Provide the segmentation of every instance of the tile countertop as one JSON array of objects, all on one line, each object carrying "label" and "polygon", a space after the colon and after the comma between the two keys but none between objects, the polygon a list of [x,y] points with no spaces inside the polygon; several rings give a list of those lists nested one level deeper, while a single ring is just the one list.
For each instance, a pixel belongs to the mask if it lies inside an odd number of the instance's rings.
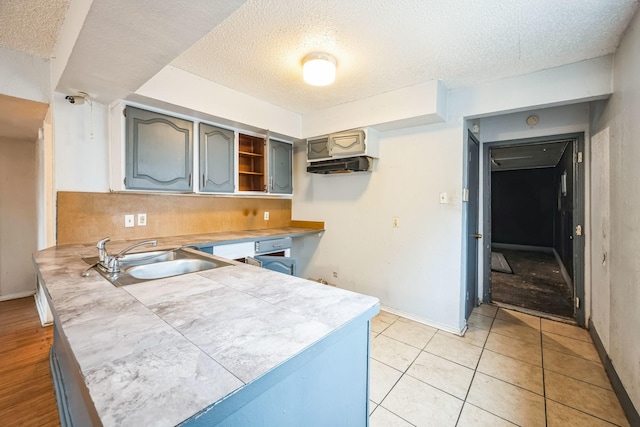
[{"label": "tile countertop", "polygon": [[[378,299],[236,262],[231,266],[117,288],[94,271],[86,279],[79,275],[88,266],[80,257],[95,256],[97,251],[94,243],[85,245],[70,245],[48,248],[34,254],[34,263],[47,291],[57,323],[68,340],[103,425],[176,425],[254,381],[359,316],[379,309]],[[158,248],[227,240],[239,240],[261,237],[315,233],[321,231],[288,227],[279,229],[187,236],[158,239]],[[108,248],[112,254],[134,241],[108,243]]]}]

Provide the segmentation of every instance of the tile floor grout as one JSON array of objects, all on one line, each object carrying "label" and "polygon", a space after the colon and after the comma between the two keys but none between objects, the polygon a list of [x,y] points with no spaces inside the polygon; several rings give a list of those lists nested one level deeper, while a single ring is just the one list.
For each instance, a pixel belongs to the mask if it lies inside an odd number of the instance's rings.
[{"label": "tile floor grout", "polygon": [[[470,394],[478,373],[506,385],[521,390],[523,393],[541,397],[544,417],[544,426],[548,423],[549,415],[547,402],[551,401],[558,405],[577,411],[585,416],[613,424],[613,421],[601,417],[572,406],[568,403],[549,398],[547,394],[547,383],[545,375],[546,370],[553,373],[576,381],[590,387],[595,387],[606,392],[612,392],[612,390],[583,379],[574,378],[558,371],[562,368],[550,369],[544,367],[544,357],[545,345],[543,341],[544,334],[551,334],[578,342],[586,343],[586,341],[577,338],[543,330],[542,318],[538,318],[532,326],[517,316],[510,319],[498,318],[500,311],[509,312],[503,309],[496,309],[495,314],[491,316],[476,312],[476,314],[492,320],[488,328],[474,326],[475,329],[486,333],[481,346],[477,342],[472,343],[459,340],[461,344],[479,348],[480,352],[473,368],[438,354],[430,352],[427,348],[437,335],[455,339],[460,337],[447,337],[447,332],[439,329],[420,324],[409,319],[399,322],[400,316],[393,315],[392,320],[387,317],[379,320],[385,327],[373,331],[372,344],[381,335],[385,338],[414,350],[417,350],[417,354],[403,363],[409,362],[403,370],[399,369],[393,365],[371,356],[377,362],[401,374],[387,390],[378,403],[371,401],[375,406],[369,416],[373,416],[379,407],[411,425],[415,425],[405,417],[383,404],[403,379],[407,377],[421,384],[459,401],[461,405],[454,425],[459,425],[465,410],[465,406],[470,405],[481,411],[506,422],[511,423],[515,422],[468,401]],[[453,365],[473,371],[463,398],[458,397],[450,391],[445,390],[420,378],[414,373],[408,373],[423,352]],[[480,370],[480,363],[484,356],[485,350],[496,355],[539,369],[541,373],[542,394],[508,380]],[[486,347],[492,332],[508,340],[516,340],[523,344],[538,345],[540,350],[540,366]],[[431,333],[425,344],[420,347],[385,334],[394,324],[403,323],[411,326],[410,322],[425,328],[426,333]],[[493,330],[496,320],[501,320],[506,323],[517,326],[516,332],[519,328],[530,328],[539,334],[539,344],[534,344],[528,340],[519,338],[515,332],[505,335]],[[551,348],[546,348],[546,350],[577,358],[601,368],[602,366],[572,350],[573,354],[563,353]]]}]

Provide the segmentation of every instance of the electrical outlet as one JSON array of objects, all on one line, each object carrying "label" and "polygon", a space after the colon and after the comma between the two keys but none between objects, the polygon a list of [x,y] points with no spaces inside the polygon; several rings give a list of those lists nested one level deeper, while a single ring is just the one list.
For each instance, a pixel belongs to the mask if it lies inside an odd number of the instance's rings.
[{"label": "electrical outlet", "polygon": [[125,215],[125,227],[133,227],[135,226],[135,222],[134,215],[132,214],[129,214]]},{"label": "electrical outlet", "polygon": [[264,213],[264,220],[269,220],[269,213],[270,212],[266,211]]},{"label": "electrical outlet", "polygon": [[146,213],[139,213],[138,216],[137,225],[140,226],[146,226],[147,224],[147,218]]},{"label": "electrical outlet", "polygon": [[335,272],[334,270],[333,274],[333,278],[338,278],[338,272]]},{"label": "electrical outlet", "polygon": [[393,217],[393,223],[392,221],[393,227],[394,228],[398,228],[399,226],[399,217]]}]

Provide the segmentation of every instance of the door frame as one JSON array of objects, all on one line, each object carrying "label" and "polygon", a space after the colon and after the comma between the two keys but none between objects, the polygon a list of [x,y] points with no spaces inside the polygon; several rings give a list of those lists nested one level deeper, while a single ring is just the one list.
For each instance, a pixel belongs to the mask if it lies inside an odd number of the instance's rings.
[{"label": "door frame", "polygon": [[[480,252],[478,246],[481,240],[471,236],[479,233],[480,221],[479,214],[481,206],[480,197],[480,178],[479,173],[481,144],[477,137],[473,134],[471,130],[467,130],[467,136],[465,148],[466,152],[466,169],[467,175],[465,187],[467,192],[467,210],[465,231],[467,262],[466,281],[465,304],[465,320],[469,319],[472,309],[478,305],[479,279],[479,266],[478,255]],[[475,145],[476,154],[475,159],[475,165],[471,154],[472,144]],[[475,245],[475,251],[472,251],[470,245]],[[473,205],[473,199],[475,196],[475,208]],[[475,195],[472,189],[473,186],[475,189]]]},{"label": "door frame", "polygon": [[[574,186],[573,213],[573,267],[574,305],[576,297],[580,302],[575,310],[575,320],[579,326],[585,326],[585,285],[584,281],[586,268],[584,255],[585,247],[585,191],[584,164],[585,155],[584,144],[584,132],[571,133],[510,140],[485,142],[481,144],[483,169],[482,178],[483,196],[482,200],[483,220],[483,249],[482,253],[483,261],[482,293],[484,302],[491,302],[491,236],[491,175],[490,148],[504,147],[528,144],[551,142],[559,140],[573,140],[572,147],[574,162],[573,182]],[[582,233],[579,237],[575,233],[575,228],[578,224],[582,226]],[[582,153],[582,160],[578,162],[578,153]]]}]

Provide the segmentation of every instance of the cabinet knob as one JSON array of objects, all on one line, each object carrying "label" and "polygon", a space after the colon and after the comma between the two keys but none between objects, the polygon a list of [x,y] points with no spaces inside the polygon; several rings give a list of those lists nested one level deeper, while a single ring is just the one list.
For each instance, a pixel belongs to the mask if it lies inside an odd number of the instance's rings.
[{"label": "cabinet knob", "polygon": [[474,237],[477,239],[479,239],[483,237],[482,234],[478,233],[474,234]]}]

